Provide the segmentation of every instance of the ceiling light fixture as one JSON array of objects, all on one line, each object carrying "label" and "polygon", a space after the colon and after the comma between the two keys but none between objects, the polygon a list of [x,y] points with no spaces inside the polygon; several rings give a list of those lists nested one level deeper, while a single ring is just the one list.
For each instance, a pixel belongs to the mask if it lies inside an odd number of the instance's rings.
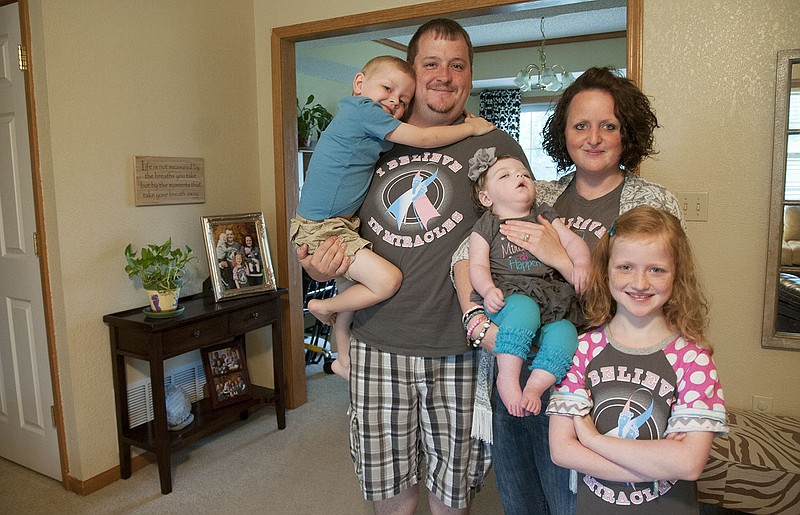
[{"label": "ceiling light fixture", "polygon": [[[524,92],[538,89],[538,90],[554,92],[567,87],[574,82],[574,78],[563,66],[556,64],[552,66],[548,66],[546,60],[545,47],[544,18],[543,16],[540,21],[540,29],[542,37],[539,52],[539,64],[529,64],[518,73],[513,83]],[[534,83],[534,75],[536,75],[536,79]]]}]

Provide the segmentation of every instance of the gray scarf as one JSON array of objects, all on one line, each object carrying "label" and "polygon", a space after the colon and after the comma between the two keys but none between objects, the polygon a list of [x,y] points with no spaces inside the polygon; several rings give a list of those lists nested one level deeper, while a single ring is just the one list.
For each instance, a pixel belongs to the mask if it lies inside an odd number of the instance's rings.
[{"label": "gray scarf", "polygon": [[491,397],[494,380],[494,367],[495,359],[492,353],[482,348],[479,350],[478,363],[478,370],[476,382],[475,401],[474,399],[472,426],[471,436],[477,438],[489,444],[492,444],[492,416]]}]

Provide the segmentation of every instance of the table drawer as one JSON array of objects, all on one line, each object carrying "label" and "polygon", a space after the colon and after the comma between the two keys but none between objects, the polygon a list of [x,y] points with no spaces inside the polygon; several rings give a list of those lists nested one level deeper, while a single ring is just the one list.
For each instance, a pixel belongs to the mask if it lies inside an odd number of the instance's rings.
[{"label": "table drawer", "polygon": [[224,321],[223,317],[217,317],[165,332],[162,337],[164,356],[172,356],[208,345],[223,340],[226,336]]},{"label": "table drawer", "polygon": [[278,314],[276,303],[271,303],[267,304],[257,304],[229,314],[229,326],[231,334],[244,333],[248,331],[262,327],[276,321]]}]

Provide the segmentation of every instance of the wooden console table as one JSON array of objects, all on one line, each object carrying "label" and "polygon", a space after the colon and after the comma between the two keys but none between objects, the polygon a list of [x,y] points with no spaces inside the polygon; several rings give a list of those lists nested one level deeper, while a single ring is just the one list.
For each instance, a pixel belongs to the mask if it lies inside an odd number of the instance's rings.
[{"label": "wooden console table", "polygon": [[[172,492],[171,453],[239,419],[246,419],[251,412],[274,400],[279,430],[286,428],[283,359],[284,344],[281,323],[281,297],[287,293],[287,289],[279,289],[273,292],[215,303],[211,297],[205,297],[200,294],[181,299],[180,303],[186,310],[176,318],[147,318],[142,307],[107,315],[102,318],[109,325],[120,461],[120,475],[127,480],[131,475],[131,445],[156,454],[162,494]],[[245,341],[245,333],[272,324],[272,336],[274,371],[274,389],[253,385],[253,398],[217,409],[212,409],[208,397],[193,404],[194,422],[182,430],[173,432],[167,428],[163,361],[174,356],[229,340]],[[130,429],[129,419],[125,356],[149,362],[154,416],[154,420]]]}]

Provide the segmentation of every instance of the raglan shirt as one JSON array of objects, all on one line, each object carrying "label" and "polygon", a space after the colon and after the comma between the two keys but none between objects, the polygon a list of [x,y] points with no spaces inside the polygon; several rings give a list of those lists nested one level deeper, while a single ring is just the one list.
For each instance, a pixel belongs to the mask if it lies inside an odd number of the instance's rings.
[{"label": "raglan shirt", "polygon": [[[547,414],[582,416],[590,412],[599,433],[622,438],[649,440],[660,439],[671,433],[698,431],[727,433],[727,421],[723,393],[712,358],[707,351],[681,337],[674,336],[648,349],[628,349],[614,342],[605,326],[581,335],[571,369],[552,394],[547,410]],[[636,513],[684,514],[698,512],[695,483],[690,481],[659,481],[656,486],[653,482],[625,483],[603,480],[578,472],[577,513],[605,514]]]}]

